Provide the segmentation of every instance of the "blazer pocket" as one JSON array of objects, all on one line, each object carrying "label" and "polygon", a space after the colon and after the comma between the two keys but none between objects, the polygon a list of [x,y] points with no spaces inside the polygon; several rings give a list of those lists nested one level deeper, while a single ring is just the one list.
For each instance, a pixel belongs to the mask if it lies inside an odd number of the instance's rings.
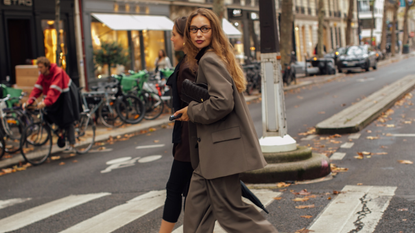
[{"label": "blazer pocket", "polygon": [[237,127],[234,127],[218,131],[212,133],[212,142],[215,143],[241,138],[241,135],[239,126],[235,126]]}]

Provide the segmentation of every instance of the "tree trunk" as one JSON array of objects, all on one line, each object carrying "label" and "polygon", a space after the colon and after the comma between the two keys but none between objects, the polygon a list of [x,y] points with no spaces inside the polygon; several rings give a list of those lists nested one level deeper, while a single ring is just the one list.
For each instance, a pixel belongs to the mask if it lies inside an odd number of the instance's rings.
[{"label": "tree trunk", "polygon": [[213,0],[213,4],[212,9],[214,13],[218,16],[221,23],[221,27],[222,25],[222,20],[224,16],[224,11],[225,9],[224,4],[224,0]]},{"label": "tree trunk", "polygon": [[[407,44],[408,40],[408,14],[410,6],[409,7],[408,0],[405,0],[405,9],[404,14],[403,31],[403,38],[402,45]],[[403,50],[403,45],[401,49]]]},{"label": "tree trunk", "polygon": [[325,13],[324,4],[324,0],[319,0],[318,5],[318,34],[317,51],[317,55],[320,59],[321,58],[325,55],[323,53],[324,51],[324,42],[323,37],[324,21]]},{"label": "tree trunk", "polygon": [[385,0],[384,3],[383,17],[382,22],[381,43],[380,48],[381,52],[386,53],[386,46],[387,24],[386,25],[387,17],[387,9],[389,5],[388,6],[388,1]]},{"label": "tree trunk", "polygon": [[391,39],[391,56],[393,57],[395,56],[396,48],[396,31],[397,15],[400,3],[400,1],[399,0],[395,0],[395,3],[393,9],[393,20],[392,24]]},{"label": "tree trunk", "polygon": [[347,19],[346,34],[346,46],[351,45],[352,43],[352,28],[351,26],[353,18],[354,2],[354,0],[349,0],[349,6]]},{"label": "tree trunk", "polygon": [[281,19],[280,26],[281,24],[280,32],[281,30],[280,43],[281,65],[283,71],[285,68],[285,64],[289,64],[291,59],[291,53],[293,50],[292,40],[293,16],[293,0],[282,0],[281,7]]},{"label": "tree trunk", "polygon": [[374,15],[375,9],[375,0],[371,0],[371,4],[372,18],[372,24],[370,34],[370,45],[371,47],[375,47],[376,43],[374,46],[373,32],[375,27],[375,19]]}]

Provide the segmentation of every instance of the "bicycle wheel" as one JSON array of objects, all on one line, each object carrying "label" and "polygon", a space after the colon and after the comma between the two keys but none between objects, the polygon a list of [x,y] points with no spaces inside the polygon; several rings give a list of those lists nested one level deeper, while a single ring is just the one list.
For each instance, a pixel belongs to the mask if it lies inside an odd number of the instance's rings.
[{"label": "bicycle wheel", "polygon": [[156,93],[152,92],[144,92],[140,94],[140,99],[144,101],[145,109],[145,113],[146,111],[144,118],[147,120],[151,120],[155,119],[160,116],[163,112],[164,108],[164,103],[160,96]]},{"label": "bicycle wheel", "polygon": [[20,120],[12,115],[7,114],[4,118],[2,122],[3,126],[3,132],[7,140],[5,149],[7,153],[14,153],[20,150],[20,140],[23,129],[22,130],[23,126]]},{"label": "bicycle wheel", "polygon": [[28,125],[24,130],[21,139],[20,149],[23,156],[26,161],[33,165],[38,165],[43,163],[49,156],[51,152],[53,143],[52,140],[51,130],[47,124],[43,122],[39,122]]},{"label": "bicycle wheel", "polygon": [[0,134],[0,159],[2,158],[5,153],[5,145],[6,147],[5,142],[3,136]]},{"label": "bicycle wheel", "polygon": [[75,128],[75,139],[77,144],[78,144],[75,149],[77,153],[82,154],[86,153],[91,149],[94,144],[95,140],[95,130],[96,128],[93,120],[85,113],[81,113],[80,121],[76,121],[74,126]]},{"label": "bicycle wheel", "polygon": [[101,105],[101,106],[98,110],[98,114],[102,123],[103,124],[108,127],[119,127],[123,125],[124,123],[119,117],[116,111],[114,106],[114,102],[110,102],[110,104],[109,105],[105,104]]},{"label": "bicycle wheel", "polygon": [[125,95],[127,96],[122,96],[121,98],[117,99],[115,106],[116,106],[116,111],[123,122],[131,124],[136,124],[140,122],[144,119],[145,113],[145,108],[143,103],[138,97],[130,95]]}]

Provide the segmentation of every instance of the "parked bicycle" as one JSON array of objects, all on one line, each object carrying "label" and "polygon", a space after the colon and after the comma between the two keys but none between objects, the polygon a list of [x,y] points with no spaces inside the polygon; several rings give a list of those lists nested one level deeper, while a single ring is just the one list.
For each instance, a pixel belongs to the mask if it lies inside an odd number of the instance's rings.
[{"label": "parked bicycle", "polygon": [[249,63],[242,66],[243,69],[245,73],[247,82],[246,93],[250,96],[256,88],[260,93],[261,91],[261,63],[259,62],[249,62]]},{"label": "parked bicycle", "polygon": [[292,66],[293,62],[294,64],[296,60],[295,54],[293,51],[291,54],[287,54],[290,56],[290,62],[289,64],[285,63],[285,67],[283,71],[282,69],[283,84],[284,82],[288,87],[292,82],[296,83],[296,76],[294,68]]}]

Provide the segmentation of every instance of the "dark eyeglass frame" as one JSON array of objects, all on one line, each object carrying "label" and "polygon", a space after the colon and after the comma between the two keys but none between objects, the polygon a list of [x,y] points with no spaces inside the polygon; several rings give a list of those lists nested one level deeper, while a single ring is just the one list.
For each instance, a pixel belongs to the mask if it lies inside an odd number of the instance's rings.
[{"label": "dark eyeglass frame", "polygon": [[207,33],[212,29],[206,26],[203,26],[199,28],[194,26],[191,26],[189,29],[191,33],[195,34],[200,30],[203,34]]}]

